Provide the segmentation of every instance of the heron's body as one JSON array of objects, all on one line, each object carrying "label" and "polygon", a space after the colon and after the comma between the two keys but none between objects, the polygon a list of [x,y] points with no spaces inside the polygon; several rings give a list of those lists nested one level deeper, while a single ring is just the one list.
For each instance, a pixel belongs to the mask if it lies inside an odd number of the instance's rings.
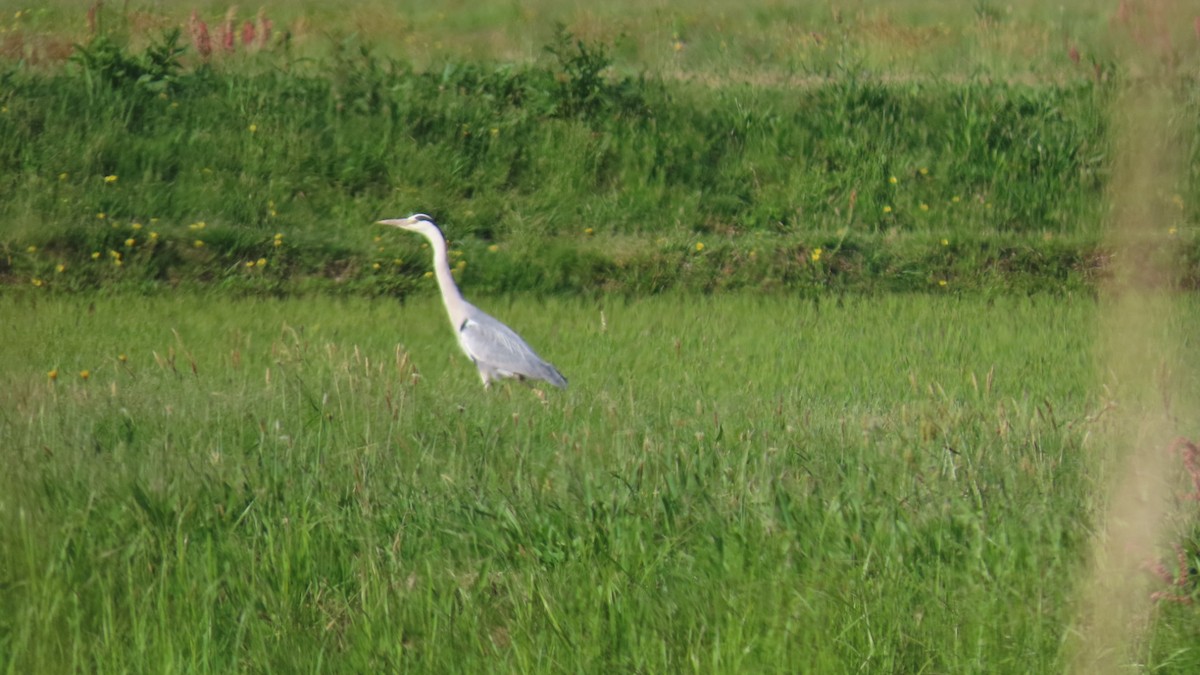
[{"label": "heron's body", "polygon": [[544,360],[516,333],[498,320],[467,302],[462,296],[451,274],[445,240],[441,232],[429,217],[423,214],[415,214],[407,218],[379,221],[379,223],[419,233],[428,239],[433,250],[434,270],[446,309],[457,336],[460,346],[476,365],[486,389],[496,379],[506,378],[542,380],[561,388],[567,387],[567,381],[554,366]]}]

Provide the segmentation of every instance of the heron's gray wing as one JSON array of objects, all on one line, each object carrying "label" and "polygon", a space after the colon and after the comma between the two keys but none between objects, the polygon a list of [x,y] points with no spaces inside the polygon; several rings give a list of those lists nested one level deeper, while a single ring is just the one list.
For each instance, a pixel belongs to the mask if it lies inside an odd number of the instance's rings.
[{"label": "heron's gray wing", "polygon": [[526,378],[543,380],[563,389],[568,383],[554,366],[540,358],[528,344],[511,329],[496,319],[476,309],[459,327],[460,341],[467,354],[479,365],[504,374]]}]

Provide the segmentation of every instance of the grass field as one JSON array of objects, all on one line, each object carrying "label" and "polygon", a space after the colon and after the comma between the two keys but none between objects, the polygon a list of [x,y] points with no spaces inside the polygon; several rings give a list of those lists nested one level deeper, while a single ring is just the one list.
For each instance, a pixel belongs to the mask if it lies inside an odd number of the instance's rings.
[{"label": "grass field", "polygon": [[[0,672],[745,672],[866,673],[1197,672],[1200,462],[1170,439],[1196,436],[1200,189],[1200,20],[1179,2],[844,3],[798,8],[775,2],[629,3],[277,3],[240,11],[212,2],[109,3],[96,11],[61,0],[26,7],[0,1],[0,534]],[[505,385],[487,393],[453,341],[420,240],[370,224],[419,210],[445,226],[457,277],[469,297],[515,327],[571,380],[566,392]]]},{"label": "grass field", "polygon": [[[1049,298],[981,300],[905,296],[827,301],[676,297],[598,304],[570,301],[485,303],[523,330],[572,380],[571,389],[540,399],[520,385],[483,395],[469,362],[455,353],[437,303],[348,300],[236,301],[185,295],[166,297],[9,298],[3,302],[5,359],[2,429],[10,452],[2,487],[3,646],[10,672],[64,670],[587,670],[1044,672],[1056,670],[1096,506],[1092,491],[1104,472],[1085,460],[1109,452],[1092,441],[1104,424],[1090,342],[1095,302]],[[1156,644],[1143,650],[1151,662],[1166,659]]]}]

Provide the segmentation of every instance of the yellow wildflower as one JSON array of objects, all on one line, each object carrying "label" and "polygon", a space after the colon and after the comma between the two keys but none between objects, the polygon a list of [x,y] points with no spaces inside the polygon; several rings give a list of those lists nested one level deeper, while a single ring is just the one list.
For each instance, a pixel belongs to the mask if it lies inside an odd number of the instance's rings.
[{"label": "yellow wildflower", "polygon": [[260,257],[255,263],[257,267],[263,267],[267,264],[267,260],[264,258]]},{"label": "yellow wildflower", "polygon": [[948,246],[949,242],[948,239],[944,238],[940,240],[941,245],[944,246]]},{"label": "yellow wildflower", "polygon": [[36,287],[40,287],[43,285],[43,281],[39,278],[35,278],[37,277],[31,279],[31,281],[32,285]]},{"label": "yellow wildflower", "polygon": [[895,185],[899,182],[896,176],[890,176],[888,180],[889,184]]},{"label": "yellow wildflower", "polygon": [[381,267],[380,263],[377,262],[372,264],[372,269],[375,270],[379,270]]},{"label": "yellow wildflower", "polygon": [[26,251],[31,254],[36,253],[38,249],[35,245],[31,245],[27,247]]},{"label": "yellow wildflower", "polygon": [[193,242],[193,246],[196,248],[202,248],[205,246],[205,242],[202,240],[197,239]]},{"label": "yellow wildflower", "polygon": [[117,182],[119,176],[115,175],[108,175],[104,177],[104,182],[107,184],[111,184]]},{"label": "yellow wildflower", "polygon": [[705,245],[703,242],[697,242],[695,246],[695,250],[698,252],[704,251]]},{"label": "yellow wildflower", "polygon": [[57,273],[62,273],[64,272],[66,268],[65,264],[61,263],[60,263],[58,264],[57,264],[55,269]]},{"label": "yellow wildflower", "polygon": [[135,246],[137,241],[133,238],[127,238],[124,243],[126,247],[131,248]]},{"label": "yellow wildflower", "polygon": [[813,249],[810,255],[811,262],[818,262],[821,258],[823,252],[822,248],[818,247]]},{"label": "yellow wildflower", "polygon": [[58,375],[58,369],[51,369],[47,374],[49,379],[53,381],[57,379]]},{"label": "yellow wildflower", "polygon": [[94,251],[91,255],[92,260],[97,260],[101,257],[101,253],[98,251]]},{"label": "yellow wildflower", "polygon": [[893,208],[889,205],[885,205],[882,210],[883,210],[883,213],[888,214],[892,213]]},{"label": "yellow wildflower", "polygon": [[131,229],[135,230],[136,231],[141,230],[143,226],[140,222],[133,222],[131,225]]},{"label": "yellow wildflower", "polygon": [[939,279],[937,284],[941,287],[946,287],[948,283],[947,280],[943,279]]},{"label": "yellow wildflower", "polygon": [[90,379],[90,371],[86,369],[80,371],[79,375],[81,379],[86,380]]},{"label": "yellow wildflower", "polygon": [[929,208],[928,204],[924,203],[920,203],[919,208],[920,210],[924,212],[929,210]]},{"label": "yellow wildflower", "polygon": [[258,128],[256,124],[250,124],[248,128],[248,131],[253,134],[257,132],[257,128]]},{"label": "yellow wildflower", "polygon": [[496,244],[491,244],[493,245],[488,246],[488,251],[494,253],[498,251],[500,247]]}]

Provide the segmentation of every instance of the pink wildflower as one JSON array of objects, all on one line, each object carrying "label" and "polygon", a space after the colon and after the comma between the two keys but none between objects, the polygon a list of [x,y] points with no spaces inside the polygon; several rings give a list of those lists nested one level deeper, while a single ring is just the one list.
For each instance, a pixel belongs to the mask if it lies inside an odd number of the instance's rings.
[{"label": "pink wildflower", "polygon": [[235,47],[235,27],[234,23],[235,19],[236,7],[232,7],[227,12],[221,30],[220,36],[223,49],[227,52],[232,52]]},{"label": "pink wildflower", "polygon": [[207,25],[204,21],[200,19],[196,10],[193,10],[188,25],[193,44],[197,52],[202,58],[206,59],[211,55],[212,47]]}]

